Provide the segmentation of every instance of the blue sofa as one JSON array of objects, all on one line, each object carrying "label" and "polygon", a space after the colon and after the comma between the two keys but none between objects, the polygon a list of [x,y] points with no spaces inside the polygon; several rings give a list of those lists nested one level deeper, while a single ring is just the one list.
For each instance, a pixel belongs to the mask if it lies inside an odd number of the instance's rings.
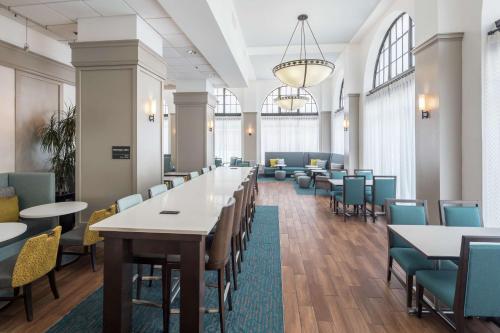
[{"label": "blue sofa", "polygon": [[265,152],[264,176],[273,176],[276,169],[270,166],[270,159],[284,159],[287,166],[282,169],[286,171],[287,176],[292,174],[296,171],[305,171],[305,165],[308,165],[312,159],[319,159],[327,161],[327,169],[329,169],[331,163],[343,164],[343,155],[329,153],[315,152]]}]

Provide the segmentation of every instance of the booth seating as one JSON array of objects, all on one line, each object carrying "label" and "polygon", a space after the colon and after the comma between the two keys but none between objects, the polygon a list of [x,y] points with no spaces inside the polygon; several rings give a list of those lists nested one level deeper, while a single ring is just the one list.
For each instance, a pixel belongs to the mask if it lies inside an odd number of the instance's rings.
[{"label": "booth seating", "polygon": [[292,175],[297,171],[307,171],[305,166],[310,164],[312,160],[321,160],[326,161],[326,169],[330,169],[330,163],[335,163],[342,164],[344,159],[343,155],[317,152],[266,152],[265,157],[264,176],[274,176],[274,172],[279,168],[275,167],[271,167],[270,159],[283,159],[286,166],[282,168],[286,172],[287,176]]}]

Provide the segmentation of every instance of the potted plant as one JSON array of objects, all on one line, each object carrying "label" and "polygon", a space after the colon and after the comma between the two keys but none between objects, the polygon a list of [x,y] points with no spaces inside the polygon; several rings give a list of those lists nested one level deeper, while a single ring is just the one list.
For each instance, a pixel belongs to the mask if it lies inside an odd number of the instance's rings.
[{"label": "potted plant", "polygon": [[[75,140],[75,131],[76,127],[75,118],[76,106],[69,106],[66,111],[53,114],[47,124],[40,129],[40,134],[41,149],[50,155],[49,161],[51,165],[51,171],[55,173],[56,198],[56,202],[74,200],[75,166],[75,155],[76,151]],[[74,225],[74,215],[66,217],[61,217],[60,222],[64,229],[71,229]]]}]

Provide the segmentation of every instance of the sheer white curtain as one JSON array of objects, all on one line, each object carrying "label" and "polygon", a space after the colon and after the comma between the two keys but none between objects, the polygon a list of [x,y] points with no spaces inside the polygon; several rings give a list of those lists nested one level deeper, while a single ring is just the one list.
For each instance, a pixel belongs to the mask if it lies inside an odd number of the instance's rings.
[{"label": "sheer white curtain", "polygon": [[163,152],[164,154],[168,154],[170,153],[169,140],[170,131],[169,130],[169,121],[168,116],[164,116],[163,123]]},{"label": "sheer white curtain", "polygon": [[500,218],[500,211],[497,206],[500,201],[500,171],[499,167],[500,163],[500,32],[488,37],[486,51],[485,74],[484,103],[484,107],[482,120],[483,132],[483,147],[482,151],[483,159],[483,214],[485,225],[498,226]]},{"label": "sheer white curtain", "polygon": [[415,76],[411,74],[367,97],[366,108],[364,113],[363,130],[363,167],[373,169],[375,175],[392,175],[397,176],[397,192],[399,198],[415,198]]},{"label": "sheer white curtain", "polygon": [[338,111],[340,112],[335,113],[333,119],[332,129],[333,133],[332,137],[333,139],[332,152],[335,153],[339,154],[343,154],[345,153],[344,148],[344,127],[343,129],[344,112],[342,111]]},{"label": "sheer white curtain", "polygon": [[288,152],[292,151],[303,152],[314,152],[319,150],[319,127],[318,116],[261,116],[261,161],[265,162],[265,152]]},{"label": "sheer white curtain", "polygon": [[215,145],[215,157],[222,158],[223,162],[229,162],[231,157],[241,157],[242,153],[241,142],[241,117],[237,116],[233,117],[229,116],[222,116],[218,117],[215,117],[214,129]]}]

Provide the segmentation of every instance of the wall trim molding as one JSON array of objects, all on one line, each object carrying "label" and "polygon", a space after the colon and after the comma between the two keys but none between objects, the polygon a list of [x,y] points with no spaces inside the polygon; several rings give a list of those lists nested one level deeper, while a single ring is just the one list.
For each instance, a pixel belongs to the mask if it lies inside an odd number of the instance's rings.
[{"label": "wall trim molding", "polygon": [[30,51],[26,52],[22,48],[4,41],[0,41],[0,65],[36,75],[60,82],[75,85],[76,80],[75,71],[73,67],[39,54]]},{"label": "wall trim molding", "polygon": [[413,49],[412,52],[415,55],[426,49],[434,44],[439,41],[444,41],[463,40],[464,34],[463,32],[456,32],[452,33],[440,33],[436,34],[420,44]]}]

